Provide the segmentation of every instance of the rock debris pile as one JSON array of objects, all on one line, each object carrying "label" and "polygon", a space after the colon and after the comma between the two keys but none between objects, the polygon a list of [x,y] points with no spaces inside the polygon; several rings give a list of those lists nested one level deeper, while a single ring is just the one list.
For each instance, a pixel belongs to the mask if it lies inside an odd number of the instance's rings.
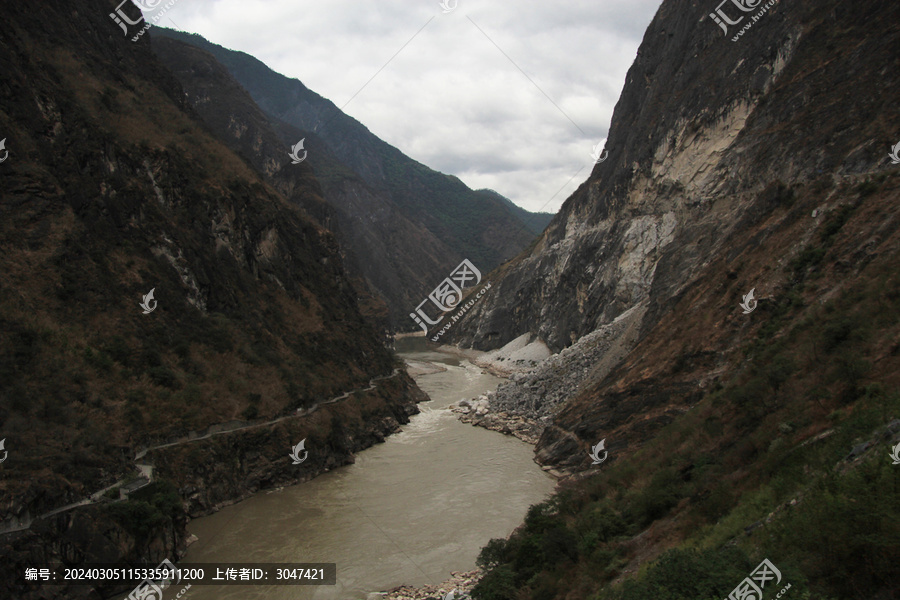
[{"label": "rock debris pile", "polygon": [[496,392],[491,392],[473,401],[462,401],[453,410],[461,415],[460,420],[493,430],[513,435],[530,443],[536,443],[546,425],[551,422],[560,405],[579,391],[585,383],[596,381],[606,376],[612,367],[623,358],[635,338],[645,306],[639,305],[625,312],[612,322],[583,337],[573,345],[545,359],[530,371],[512,373],[509,382],[500,385]]},{"label": "rock debris pile", "polygon": [[405,586],[400,586],[384,592],[369,594],[366,600],[444,600],[449,592],[453,591],[453,600],[466,600],[470,599],[469,592],[480,579],[482,574],[479,569],[467,572],[451,572],[451,578],[438,585],[426,585],[421,587]]}]

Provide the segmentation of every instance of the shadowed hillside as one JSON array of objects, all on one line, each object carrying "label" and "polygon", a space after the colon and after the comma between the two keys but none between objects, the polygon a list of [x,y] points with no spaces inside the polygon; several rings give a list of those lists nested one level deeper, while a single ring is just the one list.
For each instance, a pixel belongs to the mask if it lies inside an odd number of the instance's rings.
[{"label": "shadowed hillside", "polygon": [[[5,4],[0,49],[5,84],[0,91],[0,126],[9,153],[0,173],[0,429],[8,455],[0,471],[0,566],[15,580],[29,566],[54,562],[158,562],[183,550],[186,509],[195,517],[261,488],[292,483],[353,460],[353,453],[378,441],[408,419],[421,395],[404,372],[392,375],[395,364],[380,335],[362,316],[347,276],[334,238],[208,131],[185,102],[182,87],[151,54],[146,39],[132,44],[109,18],[113,2],[45,2],[38,14],[27,5]],[[134,462],[141,449],[201,434],[214,424],[261,424],[283,416],[290,418],[271,425],[192,444],[206,459],[179,460],[177,451],[157,450],[141,459],[156,468],[152,482],[141,494],[118,503],[118,487],[140,479]],[[0,585],[2,598],[89,597],[90,590],[24,589],[9,575]],[[315,205],[318,185],[309,167],[301,164],[293,175],[296,195]],[[316,451],[302,471],[288,468],[290,447],[305,437]],[[83,502],[94,503],[50,516],[49,511]],[[331,405],[322,402],[354,390],[361,391]]]},{"label": "shadowed hillside", "polygon": [[424,226],[457,254],[488,270],[519,252],[534,238],[522,217],[531,213],[512,209],[505,198],[471,190],[456,177],[437,172],[417,162],[375,136],[363,125],[343,113],[331,102],[305,87],[301,82],[275,73],[254,57],[213,44],[199,36],[159,28],[154,35],[171,37],[210,52],[246,89],[266,114],[301,130],[315,132],[337,158],[377,192],[385,195],[413,222]]}]

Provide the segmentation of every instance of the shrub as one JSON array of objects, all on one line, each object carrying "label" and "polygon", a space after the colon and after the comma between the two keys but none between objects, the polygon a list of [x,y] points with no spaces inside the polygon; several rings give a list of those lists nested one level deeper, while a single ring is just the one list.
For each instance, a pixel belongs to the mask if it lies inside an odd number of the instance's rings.
[{"label": "shrub", "polygon": [[702,600],[710,600],[726,597],[750,572],[754,566],[740,549],[731,547],[721,551],[715,550],[698,551],[674,549],[663,554],[644,574],[625,582],[620,588],[608,590],[599,597],[620,600],[646,600],[652,598],[675,600],[688,598]]},{"label": "shrub", "polygon": [[182,502],[175,486],[170,482],[162,480],[150,484],[132,494],[128,500],[120,503],[109,505],[107,509],[114,519],[137,538],[145,538],[155,531],[183,514]]},{"label": "shrub", "polygon": [[801,279],[807,270],[812,266],[818,265],[824,258],[827,252],[825,248],[806,246],[801,250],[796,258],[789,264],[794,272],[794,278]]},{"label": "shrub", "polygon": [[106,372],[110,371],[114,363],[111,357],[101,350],[94,350],[89,346],[85,348],[84,355],[85,361],[99,371]]},{"label": "shrub", "polygon": [[509,554],[507,548],[508,545],[506,540],[501,538],[493,538],[481,550],[476,561],[476,565],[482,569],[488,569],[493,568],[508,560]]},{"label": "shrub", "polygon": [[558,586],[564,586],[568,583],[556,574],[552,573],[543,572],[536,575],[528,584],[531,589],[530,600],[554,600],[558,592]]},{"label": "shrub", "polygon": [[546,566],[549,557],[545,556],[542,546],[542,536],[538,534],[525,535],[525,536],[514,544],[514,554],[512,562],[512,568],[515,575],[515,581],[517,585],[522,585]]},{"label": "shrub", "polygon": [[471,592],[472,597],[476,600],[515,600],[517,597],[517,589],[514,582],[515,578],[513,571],[507,566],[501,566],[487,572],[484,576],[473,588]]},{"label": "shrub", "polygon": [[542,533],[546,530],[563,524],[561,517],[557,514],[556,510],[549,501],[530,506],[525,517],[525,529],[530,533]]},{"label": "shrub", "polygon": [[149,369],[147,372],[150,378],[155,384],[171,389],[177,389],[180,387],[180,383],[175,373],[165,366],[157,366]]},{"label": "shrub", "polygon": [[862,395],[863,391],[861,384],[862,380],[871,368],[871,364],[857,353],[850,351],[844,351],[837,358],[835,362],[836,366],[836,372],[841,381],[847,385],[843,398],[845,402],[853,401]]},{"label": "shrub", "polygon": [[120,336],[114,336],[110,341],[102,346],[103,351],[109,355],[113,360],[126,367],[131,366],[133,351],[128,345],[124,338]]},{"label": "shrub", "polygon": [[668,468],[659,471],[654,475],[649,485],[632,497],[631,502],[625,512],[626,518],[641,529],[665,515],[671,508],[675,506],[682,496],[683,483],[674,469]]},{"label": "shrub", "polygon": [[797,368],[795,363],[790,356],[782,355],[777,355],[763,370],[763,376],[776,394],[784,383],[789,380]]},{"label": "shrub", "polygon": [[577,541],[575,535],[564,526],[558,526],[550,529],[545,532],[542,537],[541,544],[542,553],[546,560],[545,566],[551,566],[556,564],[567,558],[573,561],[577,560],[578,556]]},{"label": "shrub", "polygon": [[201,321],[202,329],[199,336],[199,341],[220,353],[227,353],[232,351],[234,346],[233,340],[228,328],[228,318],[220,314],[213,314]]},{"label": "shrub", "polygon": [[162,358],[158,349],[152,346],[145,347],[140,356],[140,364],[144,366],[155,367],[162,365]]},{"label": "shrub", "polygon": [[608,502],[603,502],[583,512],[576,521],[575,530],[580,534],[579,549],[581,554],[588,555],[599,545],[627,532],[627,525],[620,515],[612,509]]},{"label": "shrub", "polygon": [[128,390],[125,395],[126,401],[129,405],[139,405],[143,403],[146,399],[147,395],[145,390],[138,388]]},{"label": "shrub", "polygon": [[767,398],[769,391],[768,383],[760,375],[752,378],[744,384],[731,389],[727,392],[731,400],[739,407],[753,415],[757,413],[757,407]]},{"label": "shrub", "polygon": [[871,180],[867,179],[867,180],[858,184],[856,189],[860,196],[864,198],[874,193],[879,189],[879,185]]},{"label": "shrub", "polygon": [[155,529],[164,525],[166,521],[162,514],[149,503],[144,501],[126,500],[126,501],[109,505],[108,509],[112,517],[128,531],[137,538],[145,538]]},{"label": "shrub", "polygon": [[128,405],[125,410],[125,416],[128,422],[136,428],[136,429],[142,427],[144,423],[143,414],[140,408],[136,405]]},{"label": "shrub", "polygon": [[846,342],[863,340],[868,337],[867,329],[858,316],[854,315],[840,314],[825,324],[822,330],[822,338],[825,351],[829,352]]},{"label": "shrub", "polygon": [[900,522],[896,517],[896,507],[900,501],[900,488],[896,484],[896,476],[889,461],[879,460],[866,463],[844,475],[830,473],[805,494],[804,501],[793,508],[791,518],[780,519],[767,529],[771,534],[766,542],[767,551],[795,557],[801,564],[806,575],[825,591],[841,598],[860,597],[860,590],[867,591],[866,597],[880,597],[879,590],[889,590],[900,578],[900,564],[896,559],[896,550],[900,544]]},{"label": "shrub", "polygon": [[187,360],[190,355],[190,345],[187,339],[180,339],[174,346],[173,350],[178,357],[183,361]]}]

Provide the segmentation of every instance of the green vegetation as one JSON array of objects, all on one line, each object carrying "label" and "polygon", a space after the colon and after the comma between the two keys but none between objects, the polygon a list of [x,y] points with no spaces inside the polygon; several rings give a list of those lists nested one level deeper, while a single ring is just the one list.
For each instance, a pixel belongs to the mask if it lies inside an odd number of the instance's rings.
[{"label": "green vegetation", "polygon": [[682,550],[676,549],[666,552],[639,578],[628,581],[619,587],[607,590],[598,597],[602,600],[644,600],[648,598],[672,600],[680,599],[717,600],[727,597],[740,581],[747,577],[756,565],[739,548],[732,547],[719,550],[700,551],[693,549]]},{"label": "green vegetation", "polygon": [[[837,432],[822,443],[799,449],[776,443],[745,464],[762,464],[756,490],[738,497],[722,479],[723,469],[719,460],[710,456],[697,456],[684,475],[669,467],[657,471],[642,488],[615,491],[615,480],[625,475],[626,465],[617,465],[605,474],[609,483],[590,483],[583,489],[561,493],[529,510],[524,526],[507,540],[493,539],[482,551],[477,562],[488,573],[472,592],[476,600],[500,600],[522,598],[558,598],[575,589],[600,589],[593,597],[599,600],[639,600],[645,598],[724,598],[766,556],[775,563],[799,597],[815,588],[814,598],[850,598],[860,589],[881,589],[900,578],[897,548],[900,541],[900,521],[894,508],[900,503],[900,486],[888,460],[871,460],[846,473],[836,472],[830,466],[841,460],[854,439],[880,424],[885,401],[894,412],[900,410],[900,395],[891,399],[873,398],[875,402],[838,426]],[[667,514],[684,497],[691,501],[681,518],[692,524],[684,546],[668,551],[634,577],[617,586],[602,585],[621,573],[633,537]],[[776,518],[747,537],[743,529],[775,512]],[[675,457],[678,462],[690,461],[690,454]],[[785,423],[781,431],[794,429]],[[738,547],[725,543],[738,540]],[[737,454],[747,452],[738,445]]]},{"label": "green vegetation", "polygon": [[151,483],[131,494],[127,501],[106,505],[105,510],[128,531],[137,538],[144,539],[156,530],[171,523],[182,516],[181,500],[176,488],[172,483],[164,480]]},{"label": "green vegetation", "polygon": [[[900,581],[900,490],[897,467],[891,465],[882,431],[891,419],[900,416],[900,390],[886,361],[894,360],[900,313],[900,276],[890,261],[870,265],[866,274],[824,301],[811,301],[818,290],[800,283],[813,267],[824,267],[859,205],[846,205],[832,212],[821,226],[814,249],[805,249],[787,269],[787,280],[774,301],[761,306],[766,318],[747,333],[736,353],[740,358],[727,377],[708,389],[693,410],[677,418],[632,455],[606,466],[600,475],[566,485],[548,501],[531,508],[523,526],[506,540],[491,540],[478,559],[487,574],[472,592],[477,600],[588,598],[595,600],[642,600],[646,598],[722,600],[765,557],[779,568],[793,598],[826,600],[872,597]],[[695,351],[686,346],[671,372],[681,376],[691,372]],[[866,441],[881,441],[854,463],[846,462],[850,449]],[[640,558],[651,548],[662,548],[651,561]],[[644,564],[632,572],[638,559]]]}]

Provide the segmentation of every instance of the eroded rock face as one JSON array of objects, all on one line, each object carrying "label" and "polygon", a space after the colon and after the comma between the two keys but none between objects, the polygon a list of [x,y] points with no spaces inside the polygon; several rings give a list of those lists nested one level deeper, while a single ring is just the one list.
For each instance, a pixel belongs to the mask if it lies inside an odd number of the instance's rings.
[{"label": "eroded rock face", "polygon": [[[614,113],[607,144],[609,156],[565,203],[534,249],[490,276],[494,288],[447,337],[464,347],[491,350],[527,333],[539,336],[558,356],[502,389],[492,401],[492,411],[516,410],[533,418],[551,417],[537,446],[537,461],[576,470],[591,465],[586,449],[608,435],[612,454],[638,445],[694,405],[708,383],[728,373],[727,359],[736,349],[733,315],[741,296],[755,286],[774,298],[794,277],[790,263],[803,247],[814,248],[820,239],[815,216],[862,202],[854,186],[889,178],[887,152],[893,142],[879,123],[896,118],[897,76],[883,69],[897,58],[881,41],[896,36],[896,26],[880,20],[885,4],[870,0],[850,6],[833,0],[777,4],[734,43],[707,16],[716,3],[666,0],[649,26]],[[862,244],[834,259],[835,269],[848,277],[877,256],[894,227],[878,220],[857,227]],[[565,354],[636,306],[631,335],[583,360],[578,353]],[[578,382],[578,374],[601,363],[596,377]],[[825,302],[835,291],[827,290],[818,301]]]},{"label": "eroded rock face", "polygon": [[609,159],[595,166],[590,177],[566,202],[531,253],[520,257],[495,285],[496,290],[476,306],[463,325],[450,333],[450,341],[484,350],[495,349],[527,331],[539,336],[556,352],[638,304],[648,302],[643,329],[650,327],[707,259],[726,243],[729,233],[758,208],[751,199],[775,181],[811,177],[817,159],[809,152],[787,155],[786,147],[774,152],[762,130],[794,110],[793,104],[783,104],[775,110],[768,101],[785,68],[794,61],[802,20],[812,9],[779,4],[741,45],[721,39],[721,30],[706,18],[708,7],[682,1],[664,2],[646,35],[615,111],[607,144]]}]

